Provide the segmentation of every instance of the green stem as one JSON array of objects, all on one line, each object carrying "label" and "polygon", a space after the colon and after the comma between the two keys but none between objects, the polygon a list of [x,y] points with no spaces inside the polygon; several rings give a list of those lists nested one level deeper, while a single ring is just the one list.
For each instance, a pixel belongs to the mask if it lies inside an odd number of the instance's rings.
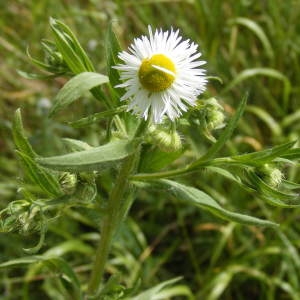
[{"label": "green stem", "polygon": [[[107,100],[102,91],[100,87],[96,87],[92,89],[91,88],[91,92],[96,99],[100,101],[103,101],[108,109],[115,109],[115,108],[111,102]],[[126,134],[126,130],[122,121],[118,115],[117,114],[114,118],[114,121],[116,126],[118,130],[124,134]]]},{"label": "green stem", "polygon": [[185,175],[191,172],[193,172],[196,170],[192,170],[192,171],[187,168],[182,168],[180,169],[172,170],[160,172],[150,173],[141,173],[131,176],[131,178],[130,179],[134,181],[141,181],[154,180],[164,178],[177,177],[175,176]]},{"label": "green stem", "polygon": [[202,163],[197,163],[196,167],[192,162],[192,164],[186,167],[180,169],[164,171],[160,172],[152,173],[141,173],[133,175],[132,175],[130,179],[136,181],[141,181],[154,180],[164,178],[168,178],[175,177],[183,175],[187,175],[198,171],[202,168],[204,168],[210,166],[215,166],[225,164],[230,164],[232,165],[237,164],[240,162],[236,162],[229,157],[224,157],[226,158],[218,158],[201,162]]},{"label": "green stem", "polygon": [[[103,276],[111,245],[114,235],[121,223],[129,208],[132,201],[128,199],[123,200],[124,195],[128,188],[130,177],[132,174],[139,158],[140,152],[140,145],[138,145],[135,153],[127,157],[122,164],[122,165],[115,184],[108,201],[108,206],[106,215],[104,216],[101,228],[101,238],[100,243],[96,252],[96,256],[91,275],[91,278],[88,287],[88,295],[89,299],[93,299],[97,298],[97,294],[99,293],[101,282]],[[135,133],[134,138],[139,139],[144,133],[146,131],[149,124],[149,118],[147,122],[142,120]]]},{"label": "green stem", "polygon": [[129,177],[134,167],[136,158],[136,154],[131,154],[133,155],[128,156],[123,163],[114,187],[109,197],[107,213],[103,219],[101,237],[100,243],[96,252],[96,256],[92,271],[91,277],[88,288],[88,294],[91,299],[95,299],[99,290],[102,277],[103,277],[105,265],[107,260],[112,240],[117,228],[116,228],[119,223],[120,218],[123,218],[120,214],[123,196],[128,186],[129,181]]}]

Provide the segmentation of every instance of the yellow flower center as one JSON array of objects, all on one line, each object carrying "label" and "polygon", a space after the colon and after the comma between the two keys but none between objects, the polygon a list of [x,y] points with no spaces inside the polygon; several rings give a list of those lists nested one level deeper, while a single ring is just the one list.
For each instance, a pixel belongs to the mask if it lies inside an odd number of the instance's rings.
[{"label": "yellow flower center", "polygon": [[149,58],[143,59],[138,74],[140,82],[144,88],[151,92],[159,92],[167,89],[171,86],[175,79],[175,71],[176,71],[174,63],[166,56],[162,54],[156,54]]}]

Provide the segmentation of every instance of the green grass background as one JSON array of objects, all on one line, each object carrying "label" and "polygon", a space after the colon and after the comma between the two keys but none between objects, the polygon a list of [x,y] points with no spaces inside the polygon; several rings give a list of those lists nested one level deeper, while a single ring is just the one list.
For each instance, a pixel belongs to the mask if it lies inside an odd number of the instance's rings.
[{"label": "green grass background", "polygon": [[[51,100],[65,81],[62,77],[51,80],[27,80],[17,74],[17,69],[35,72],[26,55],[26,46],[34,57],[42,57],[39,41],[44,38],[50,39],[49,16],[61,19],[74,31],[100,73],[106,73],[104,46],[106,29],[111,21],[122,46],[126,48],[136,36],[146,33],[148,23],[154,28],[179,28],[182,35],[198,43],[207,65],[208,75],[221,77],[223,84],[212,80],[208,86],[207,96],[215,96],[225,108],[226,113],[230,116],[246,91],[250,92],[248,107],[243,119],[231,140],[222,151],[223,155],[254,151],[299,138],[300,126],[300,0],[189,0],[183,1],[125,0],[121,1],[95,0],[81,1],[19,0],[7,1],[1,0],[0,8],[0,208],[6,207],[9,202],[18,198],[17,190],[20,185],[22,174],[16,159],[10,130],[13,113],[18,107],[22,108],[25,127],[32,144],[39,154],[50,155],[63,148],[58,138],[65,136],[82,139],[96,146],[104,132],[102,123],[83,129],[75,130],[62,123],[103,109],[100,104],[86,99],[52,121],[44,117],[42,104],[45,98]],[[113,254],[108,267],[110,273],[121,272],[124,286],[132,286],[140,277],[142,289],[177,276],[183,276],[182,284],[187,285],[196,299],[300,299],[300,242],[299,209],[283,209],[272,207],[222,178],[204,171],[196,176],[184,178],[185,182],[204,190],[228,208],[281,223],[281,231],[254,227],[248,227],[221,221],[208,213],[179,203],[166,194],[155,192],[140,192],[128,219],[113,247]],[[88,275],[93,247],[93,235],[98,231],[81,209],[66,208],[62,217],[53,219],[49,226],[43,252],[56,246],[61,247],[63,256],[72,265],[83,280]],[[47,275],[36,275],[32,281],[26,283],[26,268],[1,270],[0,285],[0,299],[40,299],[41,295],[46,299],[59,299],[46,279]],[[21,235],[16,232],[0,234],[0,262],[24,256],[22,248],[33,245],[37,238],[36,234]],[[299,172],[296,165],[284,171],[287,179],[299,182]],[[108,175],[107,182],[103,182],[103,197],[109,190],[112,179]],[[206,148],[207,142],[199,136],[199,147]],[[70,246],[66,249],[66,240]]]}]

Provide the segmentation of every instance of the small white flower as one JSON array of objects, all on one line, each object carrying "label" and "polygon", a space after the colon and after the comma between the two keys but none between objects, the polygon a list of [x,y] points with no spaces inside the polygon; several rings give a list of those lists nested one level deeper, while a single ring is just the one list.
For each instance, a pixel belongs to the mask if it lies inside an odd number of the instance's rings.
[{"label": "small white flower", "polygon": [[153,35],[152,28],[148,25],[149,37],[143,36],[135,39],[133,44],[129,47],[128,52],[124,51],[117,56],[125,63],[114,67],[120,71],[120,77],[123,83],[116,86],[126,89],[126,93],[122,96],[121,101],[128,100],[128,110],[132,111],[136,114],[146,119],[151,115],[154,123],[161,123],[164,115],[166,115],[172,120],[180,116],[182,112],[187,110],[188,105],[193,106],[196,104],[197,96],[205,90],[207,81],[205,78],[205,70],[199,67],[207,62],[198,60],[201,55],[197,50],[198,46],[189,40],[183,40],[178,31],[168,31],[156,30]]}]

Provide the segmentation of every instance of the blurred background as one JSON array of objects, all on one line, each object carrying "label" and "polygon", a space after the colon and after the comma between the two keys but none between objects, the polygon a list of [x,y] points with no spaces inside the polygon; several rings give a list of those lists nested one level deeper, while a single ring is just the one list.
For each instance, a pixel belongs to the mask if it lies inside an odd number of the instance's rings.
[{"label": "blurred background", "polygon": [[[93,62],[98,72],[106,74],[105,51],[105,33],[111,21],[116,34],[123,48],[127,48],[133,38],[146,33],[148,24],[155,28],[179,28],[182,35],[198,43],[203,59],[207,61],[207,75],[220,77],[223,82],[210,81],[205,97],[217,97],[228,115],[232,114],[245,92],[249,90],[250,96],[245,115],[238,129],[222,154],[226,155],[260,150],[274,145],[298,139],[300,130],[300,0],[294,0],[123,0],[116,1],[100,0],[64,0],[60,1],[40,0],[0,0],[0,209],[4,208],[13,200],[18,199],[18,188],[22,180],[22,174],[15,156],[11,132],[11,123],[15,109],[21,107],[25,129],[35,150],[42,155],[51,155],[62,149],[60,137],[69,137],[81,139],[96,146],[104,131],[104,124],[95,124],[90,128],[77,130],[64,123],[94,112],[101,111],[101,104],[86,97],[53,120],[46,119],[46,115],[57,92],[67,80],[61,77],[44,80],[29,80],[20,76],[17,70],[35,73],[41,73],[29,60],[26,54],[27,49],[32,57],[44,60],[40,44],[42,39],[52,39],[49,24],[49,16],[56,18],[67,24],[76,35]],[[186,285],[190,292],[190,299],[288,299],[299,299],[300,281],[300,242],[299,209],[285,209],[272,207],[223,178],[204,172],[198,176],[186,177],[186,182],[207,192],[229,209],[241,211],[254,216],[270,219],[282,224],[280,232],[262,228],[243,226],[221,221],[210,214],[181,204],[160,193],[140,193],[132,209],[130,216],[113,248],[113,257],[109,265],[109,272],[123,274],[124,285],[131,286],[140,278],[142,287],[149,287],[164,280],[183,275],[181,283]],[[75,268],[81,276],[87,275],[92,249],[91,238],[85,235],[98,231],[83,210],[70,208],[64,210],[64,217],[55,219],[49,226],[42,252],[67,241],[90,241],[80,250],[71,247],[62,254]],[[32,299],[39,299],[40,294],[55,300],[50,289],[43,277],[36,277],[30,283],[26,282],[26,270],[1,270],[0,285],[0,299],[18,299],[30,295]],[[37,238],[35,234],[26,234],[17,228],[13,231],[0,233],[0,262],[25,255],[22,248],[32,244]],[[284,171],[286,179],[300,183],[299,169],[296,165]],[[199,137],[199,144],[208,145],[206,141]],[[111,178],[107,178],[107,190]]]}]

